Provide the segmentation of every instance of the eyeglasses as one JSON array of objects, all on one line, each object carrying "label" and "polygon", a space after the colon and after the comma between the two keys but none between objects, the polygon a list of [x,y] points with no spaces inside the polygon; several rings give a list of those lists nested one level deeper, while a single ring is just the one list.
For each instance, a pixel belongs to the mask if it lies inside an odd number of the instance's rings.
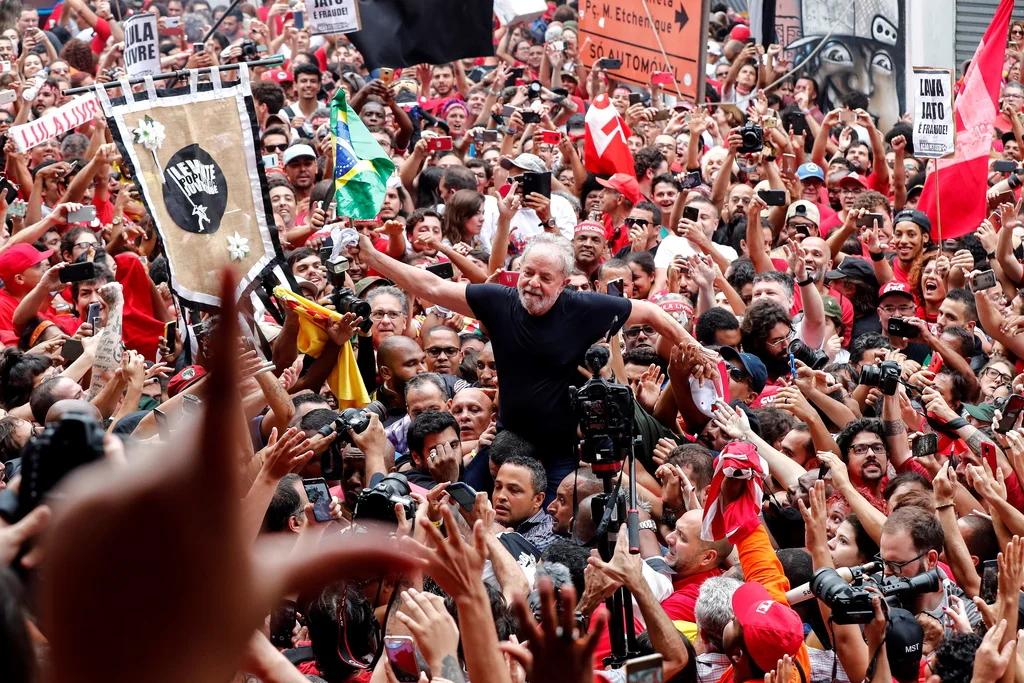
[{"label": "eyeglasses", "polygon": [[398,320],[405,314],[401,311],[389,311],[379,310],[371,312],[370,319],[374,321],[379,321],[386,317],[387,318],[393,320]]},{"label": "eyeglasses", "polygon": [[903,562],[899,562],[884,560],[880,555],[875,557],[876,561],[882,562],[887,567],[891,569],[893,575],[901,577],[904,567],[924,557],[928,551],[925,551],[910,560]]},{"label": "eyeglasses", "polygon": [[841,187],[839,190],[839,194],[858,195],[864,192],[864,188],[859,186],[853,187]]},{"label": "eyeglasses", "polygon": [[869,453],[873,453],[877,455],[884,455],[887,451],[885,444],[879,443],[874,443],[870,444],[860,444],[851,446],[850,451],[854,454],[860,456],[866,455]]},{"label": "eyeglasses", "polygon": [[624,330],[623,333],[625,337],[630,339],[637,338],[642,333],[649,338],[653,336],[657,333],[651,326],[644,326],[632,327]]},{"label": "eyeglasses", "polygon": [[283,144],[271,145],[264,145],[265,152],[271,153],[284,152],[288,147],[288,143],[281,143]]},{"label": "eyeglasses", "polygon": [[460,349],[456,347],[428,347],[425,351],[428,356],[434,359],[438,358],[440,355],[444,355],[449,358],[455,357],[459,352]]},{"label": "eyeglasses", "polygon": [[91,247],[95,247],[99,245],[95,242],[85,241],[83,242],[74,243],[72,246],[73,249],[87,249]]},{"label": "eyeglasses", "polygon": [[789,334],[785,337],[777,340],[773,342],[768,342],[768,346],[773,349],[777,349],[793,340],[795,337],[795,331],[790,330]]},{"label": "eyeglasses", "polygon": [[913,304],[904,304],[900,305],[892,305],[880,307],[880,310],[889,315],[896,315],[897,313],[903,315],[913,315],[916,311],[916,306]]},{"label": "eyeglasses", "polygon": [[1001,372],[995,367],[985,368],[982,374],[982,378],[986,378],[997,380],[1006,383],[1010,383],[1013,378],[1011,375]]}]

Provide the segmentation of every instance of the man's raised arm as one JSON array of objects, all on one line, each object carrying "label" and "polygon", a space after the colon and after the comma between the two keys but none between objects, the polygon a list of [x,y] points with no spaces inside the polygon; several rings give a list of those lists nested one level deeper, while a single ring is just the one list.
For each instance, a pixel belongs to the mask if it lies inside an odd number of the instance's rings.
[{"label": "man's raised arm", "polygon": [[401,289],[432,303],[471,317],[476,317],[467,302],[466,293],[467,285],[439,278],[428,271],[402,263],[376,250],[367,236],[361,235],[359,240],[360,258],[370,268],[378,272],[395,283]]}]

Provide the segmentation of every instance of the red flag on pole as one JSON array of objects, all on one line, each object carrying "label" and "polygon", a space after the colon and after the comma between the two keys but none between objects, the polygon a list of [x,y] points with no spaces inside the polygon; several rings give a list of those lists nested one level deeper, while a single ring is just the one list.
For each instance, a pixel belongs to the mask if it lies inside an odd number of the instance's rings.
[{"label": "red flag on pole", "polygon": [[585,116],[585,135],[584,164],[586,169],[596,175],[610,176],[621,172],[635,177],[634,159],[627,143],[628,129],[605,93],[594,99]]},{"label": "red flag on pole", "polygon": [[[931,218],[933,239],[937,240],[940,220],[944,239],[958,237],[974,231],[985,218],[987,209],[986,197],[989,156],[991,150],[993,122],[999,112],[998,105],[1008,28],[1015,0],[1001,0],[992,20],[977,49],[964,79],[963,88],[954,105],[956,132],[956,152],[954,158],[937,160],[937,170],[927,177],[918,208]],[[940,203],[938,193],[942,195]]]}]

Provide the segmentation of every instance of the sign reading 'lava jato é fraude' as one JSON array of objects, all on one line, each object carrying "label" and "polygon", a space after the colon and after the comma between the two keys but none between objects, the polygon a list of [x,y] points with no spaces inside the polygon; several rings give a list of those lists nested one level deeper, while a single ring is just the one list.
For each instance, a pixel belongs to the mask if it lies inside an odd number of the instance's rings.
[{"label": "sign reading 'lava jato \u00e9 fraude'", "polygon": [[307,20],[312,35],[330,35],[350,33],[360,30],[361,26],[359,16],[357,0],[306,0]]},{"label": "sign reading 'lava jato \u00e9 fraude'", "polygon": [[915,96],[915,110],[913,134],[913,143],[915,156],[927,158],[942,158],[953,154],[955,149],[955,129],[953,103],[953,75],[951,69],[923,67],[913,67],[913,92]]}]

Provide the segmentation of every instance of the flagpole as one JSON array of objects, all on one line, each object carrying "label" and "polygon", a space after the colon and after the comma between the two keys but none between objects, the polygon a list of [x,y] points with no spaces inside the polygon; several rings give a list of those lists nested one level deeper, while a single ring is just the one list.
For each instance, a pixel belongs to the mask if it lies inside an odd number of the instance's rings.
[{"label": "flagpole", "polygon": [[944,254],[944,243],[942,235],[942,223],[940,199],[939,168],[938,159],[934,160],[935,166],[936,201],[937,228],[939,241],[940,255]]}]

